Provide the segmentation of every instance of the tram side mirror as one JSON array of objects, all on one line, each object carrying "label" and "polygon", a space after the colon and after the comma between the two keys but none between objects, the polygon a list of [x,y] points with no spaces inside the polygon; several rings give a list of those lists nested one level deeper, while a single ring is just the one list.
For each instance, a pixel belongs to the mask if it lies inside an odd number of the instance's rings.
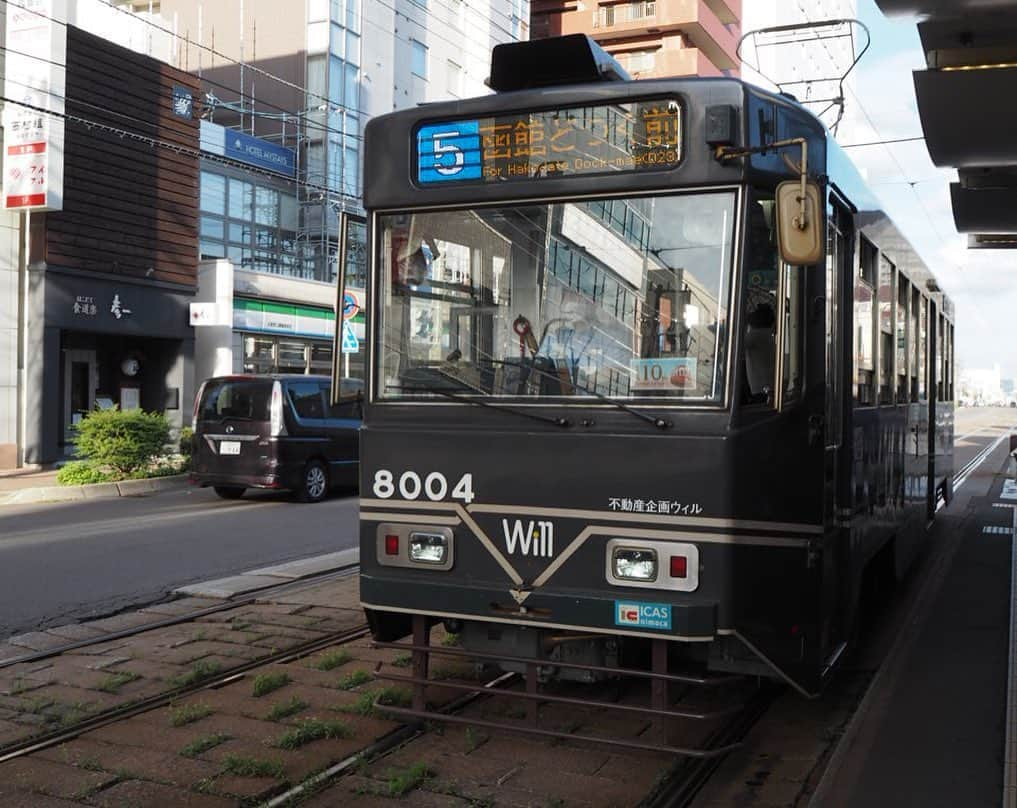
[{"label": "tram side mirror", "polygon": [[821,214],[821,194],[818,184],[806,181],[804,199],[802,195],[802,183],[798,180],[790,180],[778,184],[776,191],[776,208],[778,245],[782,261],[793,266],[804,266],[817,264],[823,259],[824,247],[824,231]]}]

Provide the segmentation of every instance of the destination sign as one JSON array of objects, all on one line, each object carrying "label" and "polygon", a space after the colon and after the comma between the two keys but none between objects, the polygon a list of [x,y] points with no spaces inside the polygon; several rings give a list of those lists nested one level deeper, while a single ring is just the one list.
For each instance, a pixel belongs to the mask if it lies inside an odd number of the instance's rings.
[{"label": "destination sign", "polygon": [[678,165],[682,155],[681,108],[675,99],[657,99],[626,103],[564,108],[534,112],[515,112],[495,117],[427,124],[417,132],[418,182],[424,184],[459,182],[496,182],[606,173],[670,169]]}]

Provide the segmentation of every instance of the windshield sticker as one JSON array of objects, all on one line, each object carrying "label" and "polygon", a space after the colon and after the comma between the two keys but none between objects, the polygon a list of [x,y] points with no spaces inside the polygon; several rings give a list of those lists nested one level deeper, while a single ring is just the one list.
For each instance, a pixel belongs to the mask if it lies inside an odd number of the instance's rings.
[{"label": "windshield sticker", "polygon": [[695,390],[696,383],[697,359],[692,357],[681,358],[651,358],[631,360],[632,389],[637,391],[658,390]]},{"label": "windshield sticker", "polygon": [[670,604],[615,601],[615,626],[649,628],[661,630],[672,630],[672,608]]},{"label": "windshield sticker", "polygon": [[613,511],[670,515],[697,515],[703,513],[703,507],[698,503],[690,503],[670,500],[656,499],[647,499],[615,498],[609,498],[608,507]]}]

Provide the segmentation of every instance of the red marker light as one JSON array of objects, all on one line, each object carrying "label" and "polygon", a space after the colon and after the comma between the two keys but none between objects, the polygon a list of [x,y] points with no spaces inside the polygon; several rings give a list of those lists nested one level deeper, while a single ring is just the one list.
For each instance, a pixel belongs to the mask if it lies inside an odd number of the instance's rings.
[{"label": "red marker light", "polygon": [[673,578],[687,578],[687,557],[683,556],[670,556],[670,576]]},{"label": "red marker light", "polygon": [[385,551],[386,555],[394,556],[399,554],[399,536],[396,534],[389,534],[385,536]]}]

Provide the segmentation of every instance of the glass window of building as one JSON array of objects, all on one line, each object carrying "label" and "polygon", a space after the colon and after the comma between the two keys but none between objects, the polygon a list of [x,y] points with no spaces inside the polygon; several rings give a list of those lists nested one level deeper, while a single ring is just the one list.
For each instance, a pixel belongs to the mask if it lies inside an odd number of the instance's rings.
[{"label": "glass window of building", "polygon": [[413,74],[425,79],[427,78],[427,63],[428,49],[426,45],[416,40],[411,40],[411,47],[412,51],[411,60],[411,69]]},{"label": "glass window of building", "polygon": [[[294,337],[249,333],[243,333],[241,337],[243,346],[243,372],[258,374],[285,373],[327,375],[331,373],[333,350],[332,342],[328,340],[304,339]],[[344,377],[364,378],[364,350],[357,353],[342,355],[341,372]]]},{"label": "glass window of building", "polygon": [[457,97],[461,96],[462,90],[462,67],[454,61],[448,59],[447,64],[447,90],[452,96]]},{"label": "glass window of building", "polygon": [[200,224],[200,256],[206,259],[229,258],[237,268],[321,280],[314,275],[313,266],[306,268],[296,253],[296,236],[299,216],[296,196],[262,184],[203,170],[201,174],[202,210]]}]

